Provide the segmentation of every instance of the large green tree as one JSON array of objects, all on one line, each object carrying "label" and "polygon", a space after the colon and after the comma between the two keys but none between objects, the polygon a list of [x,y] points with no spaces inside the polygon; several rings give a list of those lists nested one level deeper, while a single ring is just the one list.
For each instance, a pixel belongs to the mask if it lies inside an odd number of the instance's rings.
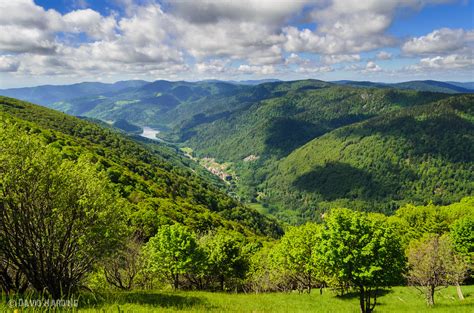
[{"label": "large green tree", "polygon": [[195,235],[184,226],[179,224],[165,225],[160,228],[155,236],[150,239],[146,246],[145,251],[147,255],[150,268],[153,272],[163,275],[171,282],[175,290],[179,288],[180,275],[188,274],[196,270],[203,261],[203,254],[202,250],[198,245]]},{"label": "large green tree", "polygon": [[450,234],[455,248],[458,252],[470,258],[474,258],[474,217],[470,216],[466,216],[466,217],[456,220],[452,226]]},{"label": "large green tree", "polygon": [[315,284],[321,284],[321,272],[318,263],[317,248],[320,242],[320,236],[321,226],[313,223],[308,223],[304,225],[296,227],[290,227],[274,250],[273,258],[279,270],[285,273],[291,281],[295,283],[298,289],[306,289],[309,293]]},{"label": "large green tree", "polygon": [[331,276],[336,280],[348,284],[357,290],[359,295],[360,312],[365,313],[372,312],[376,304],[377,290],[382,287],[387,287],[400,282],[405,263],[404,254],[399,239],[390,226],[386,225],[379,216],[374,218],[365,213],[357,212],[346,209],[335,209],[325,220],[325,225],[321,235],[321,243],[318,251],[321,255],[321,261],[327,274]]},{"label": "large green tree", "polygon": [[85,274],[89,272],[95,263],[115,250],[120,244],[125,232],[123,206],[103,174],[98,172],[85,157],[76,161],[64,160],[57,149],[44,144],[40,136],[25,134],[23,130],[7,122],[0,124],[0,254],[15,268],[24,274],[31,285],[39,291],[46,291],[56,298],[69,294],[78,288]]},{"label": "large green tree", "polygon": [[245,238],[237,233],[226,231],[222,229],[216,232],[208,234],[201,239],[202,246],[206,254],[207,271],[209,276],[217,278],[221,290],[225,290],[225,285],[226,281],[236,278],[239,279],[243,279],[249,266],[249,262],[246,254],[245,243]]}]

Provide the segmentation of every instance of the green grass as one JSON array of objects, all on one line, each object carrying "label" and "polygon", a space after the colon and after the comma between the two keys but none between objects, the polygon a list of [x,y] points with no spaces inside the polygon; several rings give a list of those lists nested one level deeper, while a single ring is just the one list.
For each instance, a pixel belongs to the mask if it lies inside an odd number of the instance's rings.
[{"label": "green grass", "polygon": [[[319,295],[319,289],[310,294],[285,293],[241,294],[201,292],[175,292],[167,291],[106,293],[96,297],[86,296],[81,297],[78,312],[90,313],[97,312],[236,312],[329,312],[334,313],[359,312],[357,296],[351,296],[339,297],[329,291],[325,291],[323,295]],[[474,286],[463,286],[463,290],[466,300],[459,301],[454,287],[441,290],[435,296],[436,305],[432,308],[427,308],[422,294],[412,287],[395,287],[380,297],[375,312],[452,312],[461,313],[474,312]],[[0,306],[0,311],[15,312],[5,307],[4,300]],[[44,312],[38,310],[34,311],[32,309],[19,312]]]}]

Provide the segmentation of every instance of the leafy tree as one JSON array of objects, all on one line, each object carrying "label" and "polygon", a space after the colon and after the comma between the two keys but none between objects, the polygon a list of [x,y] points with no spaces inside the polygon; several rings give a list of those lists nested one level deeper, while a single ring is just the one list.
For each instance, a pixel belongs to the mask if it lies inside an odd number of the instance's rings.
[{"label": "leafy tree", "polygon": [[177,224],[171,226],[165,225],[160,228],[155,236],[150,239],[146,246],[146,251],[150,268],[156,273],[164,275],[172,284],[175,290],[179,288],[179,283],[180,275],[186,274],[191,272],[202,263],[203,258],[203,254],[196,240],[195,235],[184,226]]},{"label": "leafy tree", "polygon": [[468,216],[457,220],[452,226],[450,234],[455,248],[458,252],[471,258],[474,257],[474,219],[472,216]]},{"label": "leafy tree", "polygon": [[459,285],[465,277],[466,270],[466,266],[461,257],[454,251],[452,243],[449,237],[430,234],[419,240],[413,241],[407,251],[408,261],[409,266],[408,279],[410,284],[420,288],[425,293],[426,301],[429,306],[433,306],[435,302],[434,296],[437,289],[453,284]]},{"label": "leafy tree", "polygon": [[53,147],[44,145],[38,137],[25,135],[15,126],[0,125],[0,254],[25,275],[30,284],[38,291],[46,291],[56,298],[77,290],[85,274],[89,272],[94,264],[115,250],[120,244],[126,230],[124,225],[123,204],[118,199],[103,173],[98,173],[92,165],[84,158],[74,161],[63,160],[59,151]]},{"label": "leafy tree", "polygon": [[401,277],[405,264],[405,260],[399,239],[392,229],[378,219],[370,218],[367,214],[351,211],[347,209],[338,209],[332,211],[330,215],[326,218],[324,228],[321,235],[321,241],[318,251],[321,255],[321,261],[326,272],[340,282],[347,283],[358,290],[360,309],[361,313],[372,312],[376,304],[377,290],[382,287],[386,287],[400,282]]},{"label": "leafy tree", "polygon": [[320,269],[318,265],[317,250],[320,240],[320,225],[310,223],[301,226],[288,228],[289,229],[282,238],[280,242],[276,247],[274,257],[277,267],[288,275],[291,281],[295,281],[299,290],[304,288],[310,293],[312,288],[318,282],[321,286],[321,276]]},{"label": "leafy tree", "polygon": [[243,279],[248,269],[249,262],[245,253],[245,239],[240,234],[227,231],[222,229],[216,232],[208,234],[201,239],[201,243],[206,255],[206,262],[208,267],[207,271],[209,275],[217,278],[221,291],[225,290],[225,282],[234,278]]},{"label": "leafy tree", "polygon": [[274,243],[263,242],[259,250],[250,256],[249,261],[249,270],[247,271],[246,284],[247,290],[251,290],[257,293],[260,292],[276,291],[280,290],[279,285],[281,275],[281,271],[276,267],[272,261],[272,254],[274,246]]}]

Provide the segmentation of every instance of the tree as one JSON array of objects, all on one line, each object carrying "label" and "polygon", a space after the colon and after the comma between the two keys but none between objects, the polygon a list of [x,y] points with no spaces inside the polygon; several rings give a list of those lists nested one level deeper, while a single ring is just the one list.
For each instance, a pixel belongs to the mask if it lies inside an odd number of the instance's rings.
[{"label": "tree", "polygon": [[225,290],[225,282],[230,279],[235,278],[243,279],[249,266],[249,262],[245,254],[244,247],[245,243],[243,237],[237,233],[232,233],[223,229],[222,229],[214,233],[211,233],[202,238],[201,241],[203,248],[206,254],[206,258],[208,269],[208,273],[218,279],[221,291]]},{"label": "tree", "polygon": [[177,290],[179,287],[179,281],[180,275],[192,272],[198,266],[202,263],[203,255],[202,251],[198,245],[194,234],[185,227],[179,224],[175,224],[171,226],[167,225],[162,226],[154,237],[152,237],[146,245],[146,251],[149,265],[152,271],[163,275],[171,282],[174,289]]},{"label": "tree", "polygon": [[391,227],[380,221],[380,218],[375,219],[364,213],[351,211],[347,209],[338,209],[332,211],[325,221],[318,252],[321,256],[321,261],[326,273],[338,281],[349,284],[358,290],[359,296],[360,311],[364,313],[372,312],[376,304],[377,290],[382,287],[387,287],[400,282],[402,273],[405,265],[405,260],[399,239]]},{"label": "tree", "polygon": [[298,289],[305,289],[310,293],[313,286],[319,281],[319,285],[321,286],[319,267],[318,266],[317,250],[320,240],[320,226],[313,223],[308,223],[301,226],[289,228],[275,249],[274,257],[277,267],[282,271],[286,272],[290,279],[296,282]]},{"label": "tree", "polygon": [[58,149],[43,144],[40,136],[26,135],[16,126],[0,127],[0,254],[14,267],[24,274],[31,285],[38,291],[45,291],[55,298],[59,298],[76,290],[84,277],[91,269],[94,264],[114,251],[120,244],[126,230],[124,225],[123,206],[103,173],[98,173],[90,162],[83,157],[76,161],[63,160]]},{"label": "tree", "polygon": [[[455,221],[451,228],[450,237],[452,240],[454,249],[463,257],[468,268],[468,272],[467,277],[473,277],[474,269],[474,218],[470,216],[466,216]],[[461,284],[457,284],[458,297],[462,300],[464,299],[460,285]]]},{"label": "tree", "polygon": [[471,216],[469,216],[456,220],[452,226],[450,234],[453,243],[456,250],[463,255],[470,257],[474,256],[474,218]]},{"label": "tree", "polygon": [[432,307],[435,303],[434,296],[437,289],[451,285],[459,285],[464,278],[466,271],[466,266],[461,257],[455,253],[451,240],[448,236],[441,236],[434,234],[430,234],[419,240],[413,241],[410,245],[407,251],[408,261],[409,265],[408,280],[410,284],[421,289],[425,294],[427,304]]},{"label": "tree", "polygon": [[137,275],[142,268],[143,264],[143,261],[140,254],[141,252],[142,243],[136,239],[130,239],[124,246],[124,247],[107,259],[104,263],[104,273],[106,281],[113,286],[123,290],[131,290],[134,285],[134,281]]}]

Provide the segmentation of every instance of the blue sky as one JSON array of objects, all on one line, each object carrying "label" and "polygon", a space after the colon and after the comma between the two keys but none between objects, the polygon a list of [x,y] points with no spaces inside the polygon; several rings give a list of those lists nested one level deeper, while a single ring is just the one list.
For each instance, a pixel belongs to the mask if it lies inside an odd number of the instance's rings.
[{"label": "blue sky", "polygon": [[103,1],[81,0],[0,0],[0,88],[5,88],[45,84],[66,84],[84,81],[99,81],[110,82],[129,79],[153,80],[158,79],[182,80],[221,79],[235,80],[277,78],[286,80],[310,78],[326,80],[352,79],[390,82],[423,79],[463,81],[474,81],[473,49],[474,45],[474,5],[472,1],[437,0],[229,0],[160,1],[146,0],[107,0]]}]

